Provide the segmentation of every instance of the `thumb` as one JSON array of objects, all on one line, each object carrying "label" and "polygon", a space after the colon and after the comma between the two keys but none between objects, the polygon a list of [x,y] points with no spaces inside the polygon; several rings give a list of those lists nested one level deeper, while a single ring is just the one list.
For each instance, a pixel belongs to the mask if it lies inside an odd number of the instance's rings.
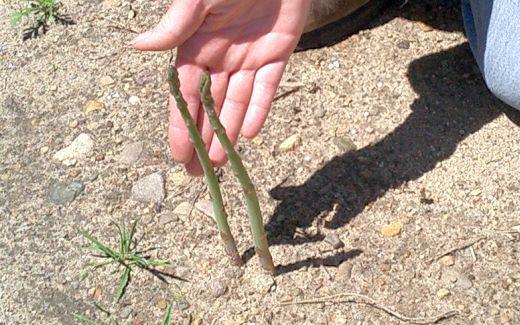
[{"label": "thumb", "polygon": [[146,51],[158,51],[171,49],[177,47],[187,39],[197,30],[204,20],[206,15],[206,11],[201,1],[179,0],[175,0],[157,26],[153,29],[138,35],[132,42],[135,49]]}]

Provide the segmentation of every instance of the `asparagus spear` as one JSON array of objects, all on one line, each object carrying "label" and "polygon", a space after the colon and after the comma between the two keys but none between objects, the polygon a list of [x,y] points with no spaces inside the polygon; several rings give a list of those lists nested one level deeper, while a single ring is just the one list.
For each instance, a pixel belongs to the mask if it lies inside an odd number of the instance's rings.
[{"label": "asparagus spear", "polygon": [[224,246],[226,252],[234,265],[241,266],[243,262],[238,252],[234,238],[230,230],[227,220],[227,214],[225,210],[218,180],[214,171],[207,151],[197,128],[187,108],[187,104],[180,91],[180,83],[177,70],[171,65],[168,71],[168,79],[170,87],[170,92],[175,99],[179,110],[184,122],[188,129],[190,137],[192,141],[206,178],[208,187],[213,205],[213,210],[215,215],[216,221]]},{"label": "asparagus spear", "polygon": [[211,84],[211,79],[207,73],[203,73],[199,89],[201,96],[201,101],[208,116],[211,124],[219,140],[229,159],[232,168],[242,187],[245,197],[251,229],[254,240],[255,250],[259,257],[262,267],[270,273],[274,273],[274,267],[272,257],[269,250],[268,243],[264,227],[260,208],[257,195],[253,184],[238,154],[234,149],[232,144],[227,136],[224,128],[217,117],[214,107],[214,102],[210,92]]}]

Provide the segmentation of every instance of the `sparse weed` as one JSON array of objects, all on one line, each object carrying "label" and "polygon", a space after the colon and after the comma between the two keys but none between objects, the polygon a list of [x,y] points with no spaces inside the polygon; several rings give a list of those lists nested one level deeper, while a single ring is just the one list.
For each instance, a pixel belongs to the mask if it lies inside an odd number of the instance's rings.
[{"label": "sparse weed", "polygon": [[36,38],[41,34],[45,34],[52,23],[59,23],[66,26],[75,24],[69,16],[60,13],[61,3],[57,0],[18,0],[17,8],[11,18],[11,24],[14,28],[21,24],[25,19],[30,27],[24,29],[23,36],[23,40],[26,40],[30,38]]},{"label": "sparse weed", "polygon": [[58,12],[60,5],[56,0],[24,0],[20,2],[24,3],[21,8],[15,11],[15,12],[11,19],[11,23],[13,27],[17,26],[25,19],[29,20],[32,24],[41,26],[56,22],[59,18],[59,14]]},{"label": "sparse weed", "polygon": [[106,260],[88,264],[86,268],[80,273],[80,279],[83,280],[93,271],[101,267],[112,264],[118,264],[124,268],[123,272],[120,278],[118,287],[116,291],[116,300],[120,301],[130,280],[131,274],[134,267],[150,271],[154,274],[161,273],[154,269],[159,266],[167,266],[171,264],[166,260],[155,259],[145,256],[141,256],[141,252],[136,250],[135,244],[133,240],[136,231],[137,221],[134,222],[128,233],[124,220],[121,225],[113,223],[117,230],[120,242],[118,250],[112,249],[100,242],[97,238],[83,230],[80,232],[91,244],[89,248],[99,257]]}]

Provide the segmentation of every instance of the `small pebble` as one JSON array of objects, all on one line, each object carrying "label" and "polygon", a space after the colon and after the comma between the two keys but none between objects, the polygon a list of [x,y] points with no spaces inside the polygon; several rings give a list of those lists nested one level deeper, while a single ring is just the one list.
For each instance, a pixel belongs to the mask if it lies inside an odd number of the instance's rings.
[{"label": "small pebble", "polygon": [[344,244],[339,237],[335,234],[328,234],[323,240],[335,249],[338,249],[344,247]]},{"label": "small pebble", "polygon": [[41,147],[40,150],[40,154],[44,155],[45,154],[49,151],[49,147],[47,146],[43,146],[45,147]]},{"label": "small pebble", "polygon": [[353,264],[349,261],[344,261],[344,262],[340,264],[338,268],[337,275],[342,279],[350,279],[351,277],[353,266]]},{"label": "small pebble", "polygon": [[450,294],[450,291],[448,289],[444,288],[443,288],[436,292],[438,293],[436,294],[439,299],[442,299],[446,297]]},{"label": "small pebble", "polygon": [[129,10],[128,14],[127,15],[128,19],[132,19],[135,18],[136,14],[137,13],[133,10]]},{"label": "small pebble", "polygon": [[104,87],[114,84],[114,79],[109,76],[104,76],[99,79],[99,85],[103,86]]},{"label": "small pebble", "polygon": [[76,137],[68,146],[55,153],[53,157],[55,159],[63,162],[67,160],[82,159],[89,155],[92,151],[94,146],[94,142],[90,136],[86,133],[82,133]]},{"label": "small pebble", "polygon": [[69,127],[74,129],[75,128],[79,125],[79,122],[76,120],[74,120],[69,123]]},{"label": "small pebble", "polygon": [[99,300],[100,296],[101,298],[102,293],[102,289],[98,287],[97,287],[95,288],[94,289],[92,294],[92,298],[95,300]]},{"label": "small pebble", "polygon": [[433,29],[434,28],[429,25],[423,22],[418,22],[416,23],[419,28],[423,31],[425,32],[429,32],[433,30]]},{"label": "small pebble", "polygon": [[95,111],[104,109],[105,108],[105,104],[101,101],[97,100],[91,100],[87,102],[84,107],[84,112],[86,113],[90,113]]},{"label": "small pebble", "polygon": [[122,164],[129,166],[130,166],[136,163],[139,159],[143,151],[143,142],[139,141],[137,142],[130,143],[126,145],[125,145],[121,152],[117,157],[117,161]]},{"label": "small pebble", "polygon": [[195,203],[195,208],[207,216],[212,218],[215,219],[215,217],[213,209],[213,205],[211,201],[207,200],[201,200]]},{"label": "small pebble", "polygon": [[410,42],[406,40],[403,40],[399,42],[398,41],[397,46],[399,48],[405,50],[410,48]]},{"label": "small pebble", "polygon": [[192,210],[192,204],[191,204],[188,202],[183,202],[178,205],[177,205],[173,211],[174,214],[178,215],[185,216],[189,215]]},{"label": "small pebble", "polygon": [[392,223],[385,225],[381,228],[381,234],[385,237],[394,237],[400,234],[401,232],[402,226],[400,222],[392,222]]},{"label": "small pebble", "polygon": [[139,97],[135,96],[130,96],[129,99],[129,103],[134,106],[138,105],[140,102],[140,101]]},{"label": "small pebble", "polygon": [[446,255],[439,259],[440,264],[446,266],[450,266],[454,265],[455,261],[453,256],[451,255]]},{"label": "small pebble", "polygon": [[168,304],[166,300],[162,299],[158,301],[157,306],[161,309],[163,310],[166,309]]},{"label": "small pebble", "polygon": [[491,314],[489,315],[495,316],[499,314],[499,310],[497,308],[493,307],[494,308],[491,308],[489,312]]},{"label": "small pebble", "polygon": [[162,202],[165,196],[164,183],[164,179],[160,173],[155,173],[146,176],[137,181],[133,186],[131,191],[131,195],[132,199],[142,202]]},{"label": "small pebble", "polygon": [[338,136],[333,139],[333,142],[336,147],[343,153],[344,153],[352,151],[357,150],[357,147],[350,137],[346,136]]},{"label": "small pebble", "polygon": [[163,212],[159,217],[159,223],[162,225],[164,225],[172,222],[178,219],[174,213],[170,212]]},{"label": "small pebble", "polygon": [[301,143],[301,139],[300,136],[295,134],[296,135],[292,135],[284,140],[278,147],[279,151],[284,152],[292,151],[293,150]]},{"label": "small pebble", "polygon": [[59,182],[53,184],[50,189],[49,196],[49,200],[54,203],[60,205],[64,205],[72,202],[84,189],[84,185],[79,182],[74,181],[69,183]]},{"label": "small pebble", "polygon": [[216,298],[220,297],[226,293],[227,289],[227,288],[226,284],[218,280],[214,280],[216,281],[211,282],[209,286],[210,292],[213,297]]}]

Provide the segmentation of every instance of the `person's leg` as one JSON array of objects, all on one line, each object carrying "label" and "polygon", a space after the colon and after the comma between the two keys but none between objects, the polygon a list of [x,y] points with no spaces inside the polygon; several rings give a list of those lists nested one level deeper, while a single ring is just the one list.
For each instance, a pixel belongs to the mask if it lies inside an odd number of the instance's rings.
[{"label": "person's leg", "polygon": [[520,0],[462,0],[462,7],[465,27],[470,46],[479,66],[488,87],[496,96],[508,104],[520,110]]}]

